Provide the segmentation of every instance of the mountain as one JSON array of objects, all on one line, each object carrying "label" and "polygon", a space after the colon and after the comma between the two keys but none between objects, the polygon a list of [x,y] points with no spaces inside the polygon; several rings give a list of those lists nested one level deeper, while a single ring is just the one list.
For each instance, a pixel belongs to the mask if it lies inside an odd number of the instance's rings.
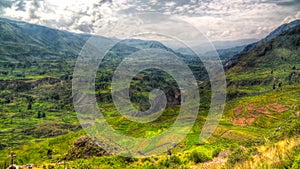
[{"label": "mountain", "polygon": [[266,42],[275,38],[288,30],[300,24],[300,20],[297,20],[293,21],[289,23],[284,24],[279,27],[270,33],[268,36],[261,40],[257,42],[253,43],[249,45],[244,48],[243,53],[242,51],[239,55],[235,56],[238,57],[238,56],[248,52],[249,51],[262,44]]},{"label": "mountain", "polygon": [[[274,34],[270,34],[267,38],[263,39],[260,43],[256,45],[256,47],[250,50],[246,53],[242,52],[239,57],[234,60],[230,61],[234,65],[231,69],[237,68],[238,67],[247,69],[254,68],[252,69],[265,68],[271,68],[275,69],[284,66],[291,65],[299,63],[300,59],[298,56],[300,43],[300,23],[296,26],[294,26],[286,31],[281,33],[275,37]],[[270,35],[274,35],[274,38],[267,40],[270,36]],[[245,47],[248,49],[250,48]]]},{"label": "mountain", "polygon": [[[77,34],[65,31],[61,31],[43,26],[36,25],[18,21],[11,20],[4,18],[0,18],[0,55],[2,60],[5,59],[12,60],[10,59],[22,60],[34,57],[46,59],[47,58],[76,58],[85,43],[92,36],[85,34]],[[122,45],[117,46],[114,50],[119,51],[125,51],[134,52],[138,50],[150,48],[156,48],[168,51],[173,53],[180,57],[184,58],[184,60],[188,60],[193,59],[193,53],[187,49],[182,48],[175,51],[161,43],[156,41],[147,41],[136,39],[128,39],[121,42]],[[224,41],[214,42],[218,50],[221,60],[227,61],[230,58],[241,51],[241,47],[236,47],[237,45],[248,44],[256,40],[252,39],[246,39],[244,40],[230,41],[226,42]],[[116,41],[119,39],[111,39],[99,36],[96,36],[102,40]],[[224,49],[227,47],[231,47],[233,48]],[[122,55],[122,52],[117,55]]]},{"label": "mountain", "polygon": [[[299,58],[300,48],[300,26],[295,26],[256,46],[247,52],[228,62],[226,72],[228,97],[222,117],[215,131],[210,137],[199,145],[199,137],[201,129],[206,122],[208,112],[211,107],[211,99],[215,97],[206,83],[199,80],[199,92],[201,99],[198,116],[194,125],[184,139],[176,145],[170,144],[163,148],[176,146],[164,154],[151,156],[140,159],[117,156],[100,148],[88,137],[78,121],[78,115],[74,109],[72,89],[72,75],[74,63],[77,53],[90,35],[80,35],[19,22],[2,19],[0,39],[0,134],[0,165],[7,169],[12,161],[19,166],[24,166],[31,164],[37,168],[100,168],[134,168],[138,169],[151,168],[288,168],[300,168],[300,140],[300,108],[299,104],[300,90],[300,62]],[[95,94],[99,108],[110,126],[119,133],[134,138],[150,138],[164,134],[173,126],[180,112],[181,92],[176,80],[166,73],[158,70],[145,70],[137,74],[130,83],[130,100],[133,106],[142,111],[146,110],[152,105],[149,101],[149,94],[154,89],[159,89],[166,93],[166,97],[169,104],[160,117],[151,123],[139,123],[133,122],[121,115],[114,105],[111,94],[112,90],[111,83],[114,72],[112,64],[117,63],[125,56],[142,49],[157,48],[174,52],[160,42],[131,39],[125,40],[114,47],[107,58],[108,66],[100,67],[95,78],[95,92],[85,91],[87,95]],[[150,151],[154,151],[168,137],[164,137],[150,142],[146,141],[139,145],[142,151],[137,152],[144,157]],[[199,64],[194,62],[191,69],[197,78],[204,76],[205,68],[199,70]],[[184,127],[185,119],[172,136],[177,137],[183,134],[181,128]],[[103,144],[108,145],[113,144],[113,140],[104,139]],[[222,52],[232,55],[231,48]],[[242,47],[232,49],[233,53],[239,51]],[[98,37],[107,40],[116,40],[102,37]],[[191,57],[187,55],[178,55],[182,57]],[[101,120],[97,120],[96,124],[101,124]],[[73,38],[74,43],[67,38]],[[191,121],[188,115],[186,120]],[[50,59],[56,57],[63,59]],[[82,126],[90,126],[89,123]]]},{"label": "mountain", "polygon": [[161,49],[167,51],[173,52],[173,53],[175,52],[171,49],[167,47],[161,43],[156,41],[147,41],[136,39],[125,39],[127,40],[123,40],[122,43],[130,47],[134,47],[139,49],[143,49],[152,48]]},{"label": "mountain", "polygon": [[258,39],[238,39],[240,40],[226,41],[213,41],[212,43],[215,47],[217,50],[224,49],[228,49],[233,48],[239,46],[245,46],[256,42],[260,40]]},{"label": "mountain", "polygon": [[238,46],[236,47],[235,47],[227,49],[221,49],[217,50],[217,51],[219,55],[219,56],[223,62],[227,62],[229,60],[237,54],[241,52],[245,47],[246,46]]},{"label": "mountain", "polygon": [[[292,27],[284,32],[282,32],[277,36],[266,41],[267,38],[263,40],[252,49],[245,53],[243,52],[233,59],[232,59],[226,63],[227,77],[229,88],[229,93],[228,97],[231,98],[243,96],[255,93],[258,94],[275,89],[282,88],[282,86],[296,84],[300,82],[300,59],[299,55],[300,51],[300,24]],[[282,26],[281,28],[277,30],[282,30]]]},{"label": "mountain", "polygon": [[297,20],[293,21],[289,23],[284,24],[279,27],[270,33],[267,37],[262,40],[263,41],[267,41],[272,39],[278,36],[292,28],[297,26],[300,25],[300,20]]},{"label": "mountain", "polygon": [[[218,54],[221,61],[225,63],[231,59],[236,55],[243,51],[243,49],[247,46],[235,46],[235,47],[224,49],[218,49],[216,50]],[[196,57],[193,51],[187,48],[180,48],[176,50],[176,53],[187,56],[189,56],[189,58],[194,58]],[[208,59],[215,55],[215,51],[208,51],[203,54],[203,58]]]},{"label": "mountain", "polygon": [[24,59],[24,57],[33,56],[37,56],[45,58],[48,57],[68,57],[75,58],[78,54],[81,48],[90,35],[80,35],[64,31],[60,31],[42,26],[16,21],[0,18],[0,56],[5,58]]},{"label": "mountain", "polygon": [[[69,58],[73,59],[77,57],[83,46],[86,42],[91,36],[86,34],[77,34],[65,31],[62,31],[42,26],[31,24],[25,22],[15,21],[3,18],[0,18],[0,58],[2,59],[9,60],[13,59],[20,60],[29,59],[33,57],[44,59],[59,58]],[[146,41],[135,39],[128,39],[130,40],[125,40],[115,46],[114,50],[118,52],[127,51],[127,54],[131,52],[132,53],[138,50],[150,48],[155,48],[164,50],[176,53],[161,43],[156,41]],[[111,42],[118,41],[117,39],[112,39],[99,36],[94,36],[100,40],[107,41]],[[118,53],[118,56],[122,55],[122,53]]]},{"label": "mountain", "polygon": [[[218,53],[220,58],[222,62],[226,63],[228,61],[236,55],[243,51],[243,49],[246,47],[244,46],[236,46],[236,47],[225,49],[218,49],[217,52]],[[204,55],[205,57],[209,59],[212,55],[214,55],[215,52],[211,51],[210,52],[206,52]]]},{"label": "mountain", "polygon": [[[257,39],[240,39],[242,40],[228,41],[216,41],[212,42],[212,43],[216,49],[216,50],[219,55],[220,59],[224,62],[226,62],[232,58],[236,55],[243,51],[244,48],[250,44],[251,44],[258,41]],[[175,50],[177,53],[181,53],[183,55],[187,55],[195,57],[193,56],[194,52],[187,48],[179,48]],[[215,52],[213,51],[207,51],[207,47],[203,46],[194,47],[202,50],[204,52],[203,56],[208,59],[209,59],[212,54],[213,56]]]}]

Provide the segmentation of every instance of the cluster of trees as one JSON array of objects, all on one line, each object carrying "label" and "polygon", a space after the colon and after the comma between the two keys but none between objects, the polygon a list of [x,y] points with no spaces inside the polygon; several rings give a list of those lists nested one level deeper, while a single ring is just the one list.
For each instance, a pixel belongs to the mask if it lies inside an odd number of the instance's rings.
[{"label": "cluster of trees", "polygon": [[43,113],[40,111],[38,111],[37,119],[38,118],[46,118],[46,113],[44,111]]}]

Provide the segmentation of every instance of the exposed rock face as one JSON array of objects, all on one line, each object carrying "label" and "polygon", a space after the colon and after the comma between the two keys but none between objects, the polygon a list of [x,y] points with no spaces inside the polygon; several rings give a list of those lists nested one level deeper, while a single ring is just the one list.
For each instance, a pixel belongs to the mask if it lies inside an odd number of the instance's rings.
[{"label": "exposed rock face", "polygon": [[72,160],[82,158],[86,159],[91,157],[95,157],[106,156],[110,155],[110,154],[96,144],[90,137],[86,136],[82,136],[75,141],[74,144],[65,157],[66,160]]}]

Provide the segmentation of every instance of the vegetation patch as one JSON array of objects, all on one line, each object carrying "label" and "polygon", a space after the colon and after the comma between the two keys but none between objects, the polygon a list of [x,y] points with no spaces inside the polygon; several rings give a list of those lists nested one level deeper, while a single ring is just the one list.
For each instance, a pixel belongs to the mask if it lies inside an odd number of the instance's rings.
[{"label": "vegetation patch", "polygon": [[85,159],[93,157],[98,157],[111,155],[103,149],[90,138],[91,137],[86,136],[82,136],[75,141],[74,144],[68,152],[64,159],[67,160],[71,160],[83,158]]}]

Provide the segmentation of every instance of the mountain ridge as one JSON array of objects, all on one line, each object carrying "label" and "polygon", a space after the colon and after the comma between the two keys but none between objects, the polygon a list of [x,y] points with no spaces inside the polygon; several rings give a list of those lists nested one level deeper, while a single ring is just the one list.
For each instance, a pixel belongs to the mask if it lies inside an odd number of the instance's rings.
[{"label": "mountain ridge", "polygon": [[280,26],[267,35],[266,37],[262,39],[257,42],[250,44],[245,47],[242,52],[233,57],[234,58],[236,58],[244,54],[245,54],[251,50],[264,43],[275,38],[286,31],[300,24],[300,20],[295,20],[288,23],[284,24]]},{"label": "mountain ridge", "polygon": [[168,51],[183,57],[183,56],[175,52],[160,42],[156,41],[147,41],[136,39],[132,39],[120,40],[113,38],[107,38],[107,37],[85,34],[78,34],[66,31],[62,31],[57,29],[50,28],[43,26],[22,22],[12,20],[4,18],[0,18],[0,56],[10,59],[11,58],[17,60],[24,60],[24,57],[28,57],[35,56],[33,57],[52,58],[71,58],[75,59],[79,54],[82,48],[90,37],[100,38],[96,40],[107,40],[111,42],[116,42],[120,41],[120,43],[115,46],[113,50],[119,47],[123,48],[127,48],[134,51],[133,48],[139,49],[140,50],[144,48],[156,48]]}]

